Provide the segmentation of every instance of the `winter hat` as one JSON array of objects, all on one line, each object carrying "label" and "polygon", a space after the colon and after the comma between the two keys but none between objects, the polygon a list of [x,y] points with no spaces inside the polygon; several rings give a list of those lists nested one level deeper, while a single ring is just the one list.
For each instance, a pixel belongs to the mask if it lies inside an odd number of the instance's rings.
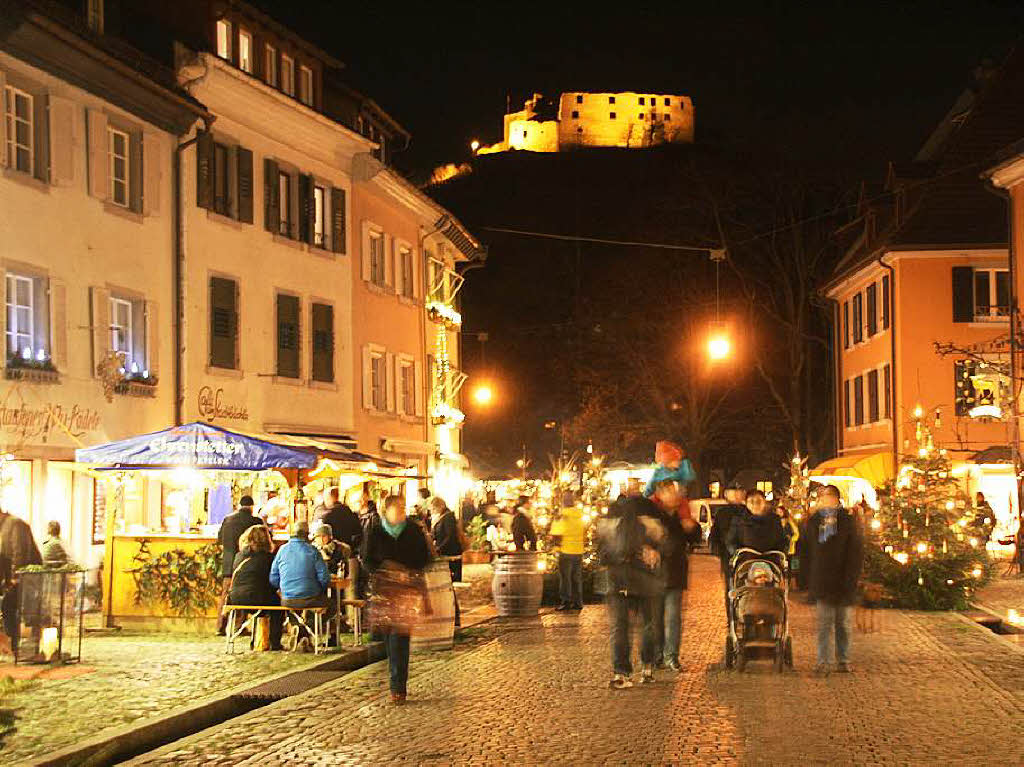
[{"label": "winter hat", "polygon": [[663,465],[668,465],[680,461],[684,458],[684,450],[677,444],[670,441],[657,441],[655,451],[655,457],[656,463]]}]

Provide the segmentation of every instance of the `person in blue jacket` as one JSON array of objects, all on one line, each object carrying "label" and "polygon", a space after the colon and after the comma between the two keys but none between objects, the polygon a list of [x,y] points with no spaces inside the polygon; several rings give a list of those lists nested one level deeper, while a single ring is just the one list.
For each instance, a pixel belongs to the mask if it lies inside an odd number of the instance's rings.
[{"label": "person in blue jacket", "polygon": [[644,496],[649,498],[653,496],[656,488],[659,483],[666,480],[677,481],[683,489],[696,478],[691,462],[686,458],[683,449],[676,443],[669,441],[660,441],[656,443],[655,456],[657,467],[645,487]]},{"label": "person in blue jacket", "polygon": [[[333,616],[335,601],[328,598],[328,588],[330,584],[330,574],[327,566],[318,550],[309,541],[309,525],[304,521],[298,521],[294,526],[291,538],[276,554],[272,563],[269,578],[272,587],[280,590],[281,604],[286,607],[299,608],[327,607],[325,622]],[[305,629],[300,627],[298,642],[308,643]]]}]

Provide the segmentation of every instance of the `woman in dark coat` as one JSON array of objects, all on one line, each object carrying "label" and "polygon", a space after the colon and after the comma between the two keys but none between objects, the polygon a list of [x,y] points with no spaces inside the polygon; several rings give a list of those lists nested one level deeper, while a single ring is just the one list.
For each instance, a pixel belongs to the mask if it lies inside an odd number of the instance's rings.
[{"label": "woman in dark coat", "polygon": [[[228,605],[280,606],[280,597],[270,584],[269,577],[273,558],[271,537],[266,526],[259,524],[248,528],[239,538],[239,551],[234,558],[230,591],[228,597]],[[281,641],[284,613],[280,611],[271,611],[269,615],[270,631],[270,649],[276,651],[282,650]]]},{"label": "woman in dark coat", "polygon": [[388,618],[385,641],[389,662],[391,701],[399,706],[406,701],[409,660],[411,626],[409,622],[417,604],[424,599],[423,572],[430,560],[430,549],[425,533],[420,525],[407,520],[404,500],[399,496],[388,496],[378,524],[371,525],[367,531],[362,554],[364,565],[371,575],[374,592]]}]

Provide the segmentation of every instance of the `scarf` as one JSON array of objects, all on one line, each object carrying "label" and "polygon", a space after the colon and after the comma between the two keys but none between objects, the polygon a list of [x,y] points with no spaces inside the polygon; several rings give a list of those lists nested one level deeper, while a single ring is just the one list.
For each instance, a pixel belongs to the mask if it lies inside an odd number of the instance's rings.
[{"label": "scarf", "polygon": [[381,523],[384,529],[392,538],[397,540],[405,528],[408,522],[407,519],[396,525],[392,525],[385,517],[381,516]]},{"label": "scarf", "polygon": [[819,526],[818,543],[824,543],[837,532],[838,509],[832,508],[822,509],[819,512],[821,517]]}]

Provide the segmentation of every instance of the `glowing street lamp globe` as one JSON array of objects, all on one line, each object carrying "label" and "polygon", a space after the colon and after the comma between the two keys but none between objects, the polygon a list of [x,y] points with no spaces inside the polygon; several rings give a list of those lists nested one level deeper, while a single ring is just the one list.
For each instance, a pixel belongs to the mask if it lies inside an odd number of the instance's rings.
[{"label": "glowing street lamp globe", "polygon": [[473,400],[479,405],[485,406],[490,404],[493,400],[494,396],[493,390],[489,385],[483,384],[476,388],[473,393]]},{"label": "glowing street lamp globe", "polygon": [[718,361],[723,360],[728,357],[731,351],[731,344],[729,339],[724,333],[717,333],[709,338],[707,346],[707,351],[709,358],[713,361]]}]

